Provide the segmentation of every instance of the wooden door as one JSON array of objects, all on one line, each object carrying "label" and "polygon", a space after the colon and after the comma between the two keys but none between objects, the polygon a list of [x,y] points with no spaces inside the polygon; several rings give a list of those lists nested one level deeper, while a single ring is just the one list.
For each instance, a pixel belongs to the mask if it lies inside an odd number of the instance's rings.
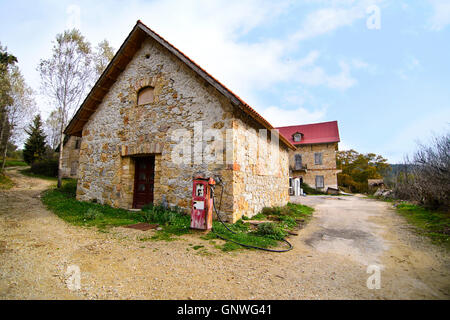
[{"label": "wooden door", "polygon": [[134,187],[133,208],[140,208],[145,205],[153,202],[154,176],[155,159],[153,155],[150,157],[141,157],[135,158],[135,180]]}]

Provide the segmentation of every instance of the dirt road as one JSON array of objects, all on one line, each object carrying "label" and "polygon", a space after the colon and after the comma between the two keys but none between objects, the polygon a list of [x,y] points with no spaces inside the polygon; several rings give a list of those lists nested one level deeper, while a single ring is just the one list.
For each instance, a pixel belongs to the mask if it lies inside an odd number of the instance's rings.
[{"label": "dirt road", "polygon": [[[150,236],[153,231],[144,232],[123,228],[115,228],[106,233],[67,224],[45,209],[38,198],[40,193],[53,183],[47,181],[23,176],[14,169],[8,173],[17,184],[12,190],[0,191],[0,298],[5,299],[390,299],[394,298],[405,299],[417,298],[450,299],[449,255],[441,249],[430,244],[428,240],[416,236],[400,217],[385,203],[354,197],[305,198],[297,199],[316,208],[315,217],[299,236],[289,239],[296,246],[291,252],[280,254],[246,250],[229,253],[222,252],[196,234],[184,236],[179,240],[170,242],[141,241]],[[367,289],[367,265],[378,265],[381,269],[381,289]],[[74,270],[80,269],[81,281],[80,289],[74,290]],[[196,251],[193,246],[204,246]]]}]

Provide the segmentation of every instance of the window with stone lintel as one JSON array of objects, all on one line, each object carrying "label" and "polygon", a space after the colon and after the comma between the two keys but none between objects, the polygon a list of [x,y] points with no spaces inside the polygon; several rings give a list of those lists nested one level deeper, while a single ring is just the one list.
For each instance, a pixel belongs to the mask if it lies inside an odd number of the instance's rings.
[{"label": "window with stone lintel", "polygon": [[138,96],[137,103],[139,105],[143,105],[152,103],[153,101],[154,96],[153,95],[154,88],[150,86],[146,86],[148,87],[141,88],[138,92]]}]

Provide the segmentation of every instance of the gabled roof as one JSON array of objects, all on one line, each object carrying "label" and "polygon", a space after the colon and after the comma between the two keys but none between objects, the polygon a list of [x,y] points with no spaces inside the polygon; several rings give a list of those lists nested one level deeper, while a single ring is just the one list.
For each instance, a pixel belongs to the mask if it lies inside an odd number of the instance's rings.
[{"label": "gabled roof", "polygon": [[[292,126],[280,127],[277,128],[282,135],[293,144],[296,145],[314,144],[327,143],[340,142],[339,132],[338,125],[337,121],[331,121],[329,122]],[[294,142],[293,135],[298,132],[302,134],[302,138],[300,142]]]},{"label": "gabled roof", "polygon": [[[223,95],[229,99],[234,106],[239,108],[251,117],[265,128],[270,130],[275,128],[258,113],[238,96],[213,77],[188,57],[148,27],[138,20],[136,24],[107,67],[89,93],[64,131],[65,134],[70,135],[81,136],[82,129],[89,119],[90,116],[94,113],[104,97],[126,67],[133,58],[134,54],[139,50],[144,40],[148,37],[152,38],[183,62],[191,69]],[[293,145],[280,134],[280,139],[288,148],[295,149]]]}]

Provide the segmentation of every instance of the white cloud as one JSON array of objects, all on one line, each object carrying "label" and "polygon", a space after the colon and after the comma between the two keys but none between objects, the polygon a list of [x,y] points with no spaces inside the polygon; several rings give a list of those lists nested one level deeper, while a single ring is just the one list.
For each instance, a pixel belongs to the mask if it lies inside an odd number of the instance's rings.
[{"label": "white cloud", "polygon": [[[280,84],[299,84],[305,86],[322,86],[339,90],[345,90],[355,85],[357,81],[351,74],[352,69],[359,69],[360,66],[339,61],[335,61],[341,70],[336,73],[331,73],[322,65],[319,51],[313,50],[303,53],[300,47],[301,37],[297,39],[293,35],[296,30],[285,36],[278,34],[276,38],[264,37],[252,41],[242,40],[242,36],[255,28],[263,26],[280,17],[289,10],[289,1],[274,2],[270,1],[225,1],[191,2],[165,1],[142,4],[137,3],[126,10],[125,15],[134,16],[138,7],[142,15],[140,19],[190,57],[255,108],[259,110],[268,106],[258,104],[265,102],[257,97],[257,91],[268,89]],[[346,8],[345,13],[336,8],[337,15],[326,9],[319,10],[307,17],[302,30],[309,33],[308,37],[321,35],[342,26],[342,21],[349,16],[352,21],[365,15],[364,8],[357,5],[358,9]],[[323,30],[328,20],[327,16],[335,16],[331,28]],[[332,5],[353,5],[351,0],[344,3],[333,2]],[[318,16],[322,17],[320,23],[313,19]],[[111,30],[109,34],[113,35],[115,31]],[[116,41],[118,47],[120,42]]]},{"label": "white cloud", "polygon": [[322,121],[324,118],[326,113],[326,109],[324,108],[320,110],[310,111],[302,107],[298,107],[297,109],[289,110],[284,109],[276,106],[271,106],[261,111],[261,113],[264,118],[269,119],[271,124],[276,127],[294,125],[313,123]]},{"label": "white cloud", "polygon": [[295,33],[292,40],[303,40],[322,35],[343,26],[347,26],[352,24],[354,20],[358,17],[362,17],[364,13],[362,14],[354,14],[356,13],[354,9],[329,8],[324,8],[326,9],[321,9],[309,14],[306,18],[302,29]]},{"label": "white cloud", "polygon": [[429,22],[431,31],[432,30],[439,31],[445,28],[446,26],[450,24],[450,1],[446,0],[429,0],[429,1],[432,6],[433,10],[433,14]]},{"label": "white cloud", "polygon": [[[321,86],[344,91],[358,83],[352,75],[353,70],[362,69],[361,65],[343,61],[327,61],[338,65],[339,71],[332,73],[322,64],[321,53],[317,50],[305,51],[301,44],[303,40],[320,36],[364,18],[368,1],[312,1],[326,7],[314,11],[306,17],[299,30],[288,30],[287,35],[279,34],[273,37],[263,36],[249,40],[244,37],[256,28],[265,27],[289,12],[291,0],[273,1],[262,1],[258,0],[242,1],[223,0],[217,1],[162,1],[146,2],[137,0],[127,4],[119,11],[110,11],[110,5],[104,2],[79,2],[81,31],[94,45],[106,38],[118,49],[138,18],[177,47],[258,110],[268,106],[256,96],[258,91],[289,83],[306,87]],[[41,47],[34,47],[32,57],[45,58],[49,53],[50,43],[46,40],[38,42]],[[69,6],[62,5],[58,16],[63,16],[67,21],[70,17],[66,12]],[[34,58],[32,69],[27,71],[34,79],[38,78],[34,69],[38,58]],[[52,21],[54,28],[65,28]],[[36,82],[32,85],[37,89]]]},{"label": "white cloud", "polygon": [[409,55],[404,59],[403,66],[399,69],[396,72],[398,76],[404,80],[408,80],[413,76],[415,72],[419,71],[423,68],[420,62],[415,56]]},{"label": "white cloud", "polygon": [[366,11],[369,6],[380,4],[384,1],[380,0],[363,0],[357,1],[349,0],[319,1],[310,1],[316,3],[322,3],[327,5],[328,7],[319,9],[308,14],[301,29],[292,36],[292,40],[304,40],[308,39],[329,33],[339,28],[351,25],[357,21],[368,17]]}]

